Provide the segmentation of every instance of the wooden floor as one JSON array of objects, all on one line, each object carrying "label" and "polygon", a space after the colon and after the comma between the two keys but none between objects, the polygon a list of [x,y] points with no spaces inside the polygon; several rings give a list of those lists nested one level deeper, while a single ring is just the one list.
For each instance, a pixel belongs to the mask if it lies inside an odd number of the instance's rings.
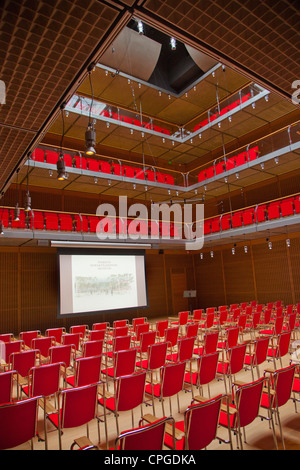
[{"label": "wooden floor", "polygon": [[[289,402],[280,409],[280,415],[286,447],[287,450],[300,450],[300,403],[298,403],[299,412],[295,413],[295,406],[291,399]],[[246,428],[246,442],[244,445],[244,450],[275,450],[272,432],[267,421],[257,418],[253,423]],[[178,413],[176,396],[172,398],[172,403],[173,417],[177,420],[182,420],[184,411],[191,403],[191,392],[183,390],[180,394],[180,413]],[[62,438],[62,442],[63,450],[69,450],[74,439],[85,435],[87,427],[83,427],[64,430]],[[106,450],[104,423],[100,424],[101,434],[101,442],[98,443],[97,425],[95,421],[89,424],[90,430],[90,438],[92,442],[98,446],[99,450]],[[52,425],[48,422],[48,450],[58,450],[58,433]],[[109,437],[109,449],[114,448],[114,444],[116,436],[116,427],[114,415],[108,415],[107,422]],[[121,432],[131,428],[131,412],[120,413],[119,422]],[[215,380],[210,386],[211,397],[215,396],[221,393],[225,393],[224,382],[221,380]],[[230,450],[229,445],[216,440],[209,445],[208,450]],[[236,375],[236,379],[246,382],[252,382],[251,371],[243,371]],[[45,445],[44,441],[34,439],[34,450],[45,450]],[[43,412],[40,408],[38,427],[41,435],[43,435]],[[157,400],[156,409],[156,417],[162,417],[162,410],[161,403]],[[276,432],[279,450],[282,450],[282,444],[280,439],[279,426],[276,424]],[[227,439],[228,435],[227,430],[219,427],[218,436]],[[137,427],[140,414],[140,407],[134,411],[135,421]],[[273,362],[267,362],[259,369],[262,375],[264,368],[273,367]],[[143,414],[152,413],[152,407],[143,405]],[[27,443],[16,448],[16,450],[29,450],[31,446]],[[283,366],[289,365],[291,359],[291,355],[287,355],[283,360]],[[165,409],[167,414],[169,411],[168,398],[165,403]],[[237,449],[236,439],[233,435],[233,440],[234,450]],[[207,388],[204,388],[203,394],[208,397]],[[261,409],[261,414],[266,415],[266,411]],[[99,413],[102,414],[103,409],[99,406]],[[280,362],[276,368],[280,368]],[[248,339],[246,335],[244,339]]]}]

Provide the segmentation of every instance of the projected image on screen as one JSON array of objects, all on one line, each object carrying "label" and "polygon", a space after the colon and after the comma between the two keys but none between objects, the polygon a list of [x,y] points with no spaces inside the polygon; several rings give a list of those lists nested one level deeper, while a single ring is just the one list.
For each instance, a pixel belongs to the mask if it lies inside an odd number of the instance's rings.
[{"label": "projected image on screen", "polygon": [[142,307],[147,305],[146,287],[144,263],[144,256],[134,255],[60,255],[60,315],[67,314],[98,311],[104,311],[128,308]]}]

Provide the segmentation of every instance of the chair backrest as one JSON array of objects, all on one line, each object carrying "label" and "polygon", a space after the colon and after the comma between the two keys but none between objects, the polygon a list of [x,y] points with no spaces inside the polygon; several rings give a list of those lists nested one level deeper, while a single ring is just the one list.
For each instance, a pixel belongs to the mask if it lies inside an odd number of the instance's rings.
[{"label": "chair backrest", "polygon": [[114,378],[120,377],[120,376],[133,374],[135,371],[136,358],[137,352],[137,348],[133,348],[126,350],[122,350],[115,353],[113,358],[114,362]]},{"label": "chair backrest", "polygon": [[197,380],[199,386],[208,384],[213,381],[216,377],[219,357],[219,351],[217,351],[212,353],[199,356],[198,361],[198,375]]},{"label": "chair backrest", "polygon": [[108,328],[108,323],[106,322],[102,322],[98,323],[94,323],[92,327],[92,330],[107,330]]},{"label": "chair backrest", "polygon": [[227,321],[228,313],[228,311],[226,310],[221,310],[219,316],[219,324],[222,325]]},{"label": "chair backrest", "polygon": [[5,405],[0,406],[0,422],[6,424],[0,426],[0,450],[13,448],[26,442],[32,439],[36,436],[37,431],[38,403],[39,397],[31,398]]},{"label": "chair backrest", "polygon": [[165,365],[166,361],[166,356],[167,352],[168,344],[167,342],[158,342],[160,343],[155,343],[149,346],[148,349],[148,369],[150,370],[154,370],[160,368]]},{"label": "chair backrest", "polygon": [[11,370],[9,371],[0,373],[0,404],[8,403],[12,401],[13,385],[13,375],[17,372],[12,370]]},{"label": "chair backrest", "polygon": [[207,313],[205,323],[205,327],[207,328],[211,328],[213,326],[215,314],[214,312],[210,313]]},{"label": "chair backrest", "polygon": [[237,326],[238,324],[239,329],[241,332],[244,331],[244,330],[246,326],[247,319],[247,315],[245,314],[241,314],[238,319]]},{"label": "chair backrest", "polygon": [[172,419],[170,418],[161,418],[154,423],[147,425],[121,433],[117,439],[115,449],[133,451],[139,450],[162,450],[164,447],[164,441],[166,424]]},{"label": "chair backrest", "polygon": [[233,347],[237,345],[239,336],[239,327],[234,327],[226,329],[226,349],[232,348]]},{"label": "chair backrest", "polygon": [[215,352],[217,348],[218,340],[219,336],[219,332],[217,331],[213,331],[215,332],[209,332],[204,335],[204,347],[203,345],[204,350],[204,354],[207,354]]},{"label": "chair backrest", "polygon": [[185,327],[185,336],[188,337],[197,337],[198,333],[199,326],[198,322],[194,322],[196,323],[188,323]]},{"label": "chair backrest", "polygon": [[70,332],[71,334],[78,333],[80,334],[82,339],[84,339],[86,334],[88,330],[88,325],[74,325],[70,327]]},{"label": "chair backrest", "polygon": [[241,309],[240,308],[236,308],[232,310],[233,320],[235,322],[237,321],[240,315],[241,311]]},{"label": "chair backrest", "polygon": [[85,385],[87,386],[69,388],[71,389],[64,389],[61,393],[62,402],[61,409],[61,428],[69,428],[81,426],[88,423],[96,417],[97,393],[98,384]]},{"label": "chair backrest", "polygon": [[41,334],[42,333],[38,330],[33,330],[35,331],[29,331],[21,332],[20,335],[20,340],[22,340],[27,347],[30,348],[32,347],[32,340],[39,337]]},{"label": "chair backrest", "polygon": [[97,383],[100,381],[101,367],[101,356],[93,356],[89,357],[83,357],[76,359],[75,364],[75,386],[81,386],[88,385],[93,383]]},{"label": "chair backrest", "polygon": [[287,403],[290,398],[294,379],[296,365],[294,364],[282,369],[276,370],[273,376],[273,387],[275,391],[274,399],[272,403],[273,408],[277,404],[278,407],[280,407]]},{"label": "chair backrest", "polygon": [[258,325],[260,320],[261,314],[260,312],[254,312],[252,316],[252,325],[250,325],[254,328],[256,328]]},{"label": "chair backrest", "polygon": [[186,323],[187,323],[190,312],[191,311],[182,311],[178,313],[179,323],[179,325],[184,326],[182,325],[186,325]]},{"label": "chair backrest", "polygon": [[115,320],[113,323],[113,329],[118,328],[124,327],[128,325],[129,323],[127,319],[122,319],[124,320]]},{"label": "chair backrest", "polygon": [[19,340],[20,341],[13,341],[6,343],[4,343],[0,344],[1,357],[7,364],[10,362],[10,358],[11,354],[18,352],[21,352],[22,349],[24,344],[23,341]]},{"label": "chair backrest", "polygon": [[180,392],[183,388],[184,378],[186,366],[186,362],[180,362],[176,363],[169,363],[164,365],[161,369],[161,397],[170,397]]},{"label": "chair backrest", "polygon": [[156,322],[156,331],[157,335],[159,338],[163,338],[165,334],[165,331],[168,327],[168,320],[161,320]]},{"label": "chair backrest", "polygon": [[140,342],[139,349],[141,353],[145,353],[148,351],[148,347],[153,344],[155,343],[156,337],[156,332],[154,331],[148,331],[144,333],[141,333],[140,338]]},{"label": "chair backrest", "polygon": [[104,341],[106,333],[106,331],[105,329],[99,330],[95,329],[97,330],[92,330],[89,332],[87,337],[89,341],[96,341],[100,340]]},{"label": "chair backrest", "polygon": [[62,345],[58,346],[54,346],[49,349],[49,363],[52,364],[57,362],[64,363],[65,367],[69,367],[71,365],[72,355],[72,345]]},{"label": "chair backrest", "polygon": [[97,340],[93,341],[87,341],[83,343],[82,354],[83,358],[84,357],[101,356],[103,352],[103,348],[104,342],[103,340]]},{"label": "chair backrest", "polygon": [[47,364],[40,366],[33,367],[29,372],[30,392],[30,397],[42,396],[46,397],[56,394],[60,389],[60,380],[62,375],[61,368],[62,363],[54,363],[52,364]]},{"label": "chair backrest", "polygon": [[136,327],[136,336],[135,340],[138,341],[140,341],[141,337],[141,334],[144,333],[148,332],[150,328],[150,324],[148,323],[141,323],[143,324],[138,324]]},{"label": "chair backrest", "polygon": [[198,321],[202,319],[203,311],[203,309],[196,309],[194,310],[193,311],[193,321]]},{"label": "chair backrest", "polygon": [[48,358],[49,354],[49,348],[53,346],[55,339],[54,337],[49,336],[47,337],[42,337],[34,338],[32,341],[32,348],[35,349],[39,350],[41,355],[46,358]]},{"label": "chair backrest", "polygon": [[258,380],[254,382],[240,386],[236,391],[235,396],[235,401],[238,412],[238,418],[240,427],[244,427],[253,422],[256,417],[258,416],[259,412],[264,383],[265,378],[263,377]]},{"label": "chair backrest", "polygon": [[5,342],[3,343],[11,342],[13,339],[13,334],[11,333],[7,333],[5,334],[0,334],[0,342]]},{"label": "chair backrest", "polygon": [[244,363],[246,351],[247,344],[243,343],[227,350],[227,356],[230,364],[228,372],[233,375],[237,373],[242,370]]},{"label": "chair backrest", "polygon": [[216,307],[210,307],[206,308],[206,314],[210,314],[215,313]]},{"label": "chair backrest", "polygon": [[288,326],[289,330],[293,331],[295,327],[296,320],[297,314],[295,313],[291,313],[289,314],[288,315]]},{"label": "chair backrest", "polygon": [[137,325],[140,325],[147,322],[147,321],[146,317],[136,317],[138,318],[133,318],[132,321],[132,326],[134,333],[136,330]]},{"label": "chair backrest", "polygon": [[266,309],[264,312],[263,318],[264,316],[264,320],[263,320],[266,325],[270,323],[272,311],[271,309]]},{"label": "chair backrest", "polygon": [[70,345],[74,346],[75,351],[80,349],[80,344],[81,334],[79,333],[70,333],[68,334],[63,334],[61,340],[61,344],[64,345]]},{"label": "chair backrest", "polygon": [[130,326],[126,325],[124,326],[113,328],[112,333],[112,335],[113,337],[124,336],[128,335],[129,327]]},{"label": "chair backrest", "polygon": [[258,338],[254,343],[254,348],[253,365],[256,366],[261,364],[266,361],[270,338],[269,336],[265,336],[267,337]]},{"label": "chair backrest", "polygon": [[274,330],[274,334],[277,335],[281,334],[283,326],[284,318],[285,317],[281,316],[275,319]]},{"label": "chair backrest", "polygon": [[58,343],[61,343],[61,340],[62,336],[65,332],[66,331],[64,327],[60,327],[58,328],[50,328],[46,330],[45,335],[47,336],[51,336],[55,337],[55,341]]},{"label": "chair backrest", "polygon": [[291,331],[285,331],[287,332],[282,332],[279,336],[278,334],[276,353],[276,357],[278,358],[283,357],[289,353],[289,349],[291,337]]},{"label": "chair backrest", "polygon": [[23,378],[28,377],[28,376],[30,369],[36,365],[37,357],[39,351],[37,350],[29,350],[25,351],[22,351],[14,353],[10,356],[11,364],[12,369],[16,370],[20,376],[25,377]]},{"label": "chair backrest", "polygon": [[113,352],[115,352],[123,350],[127,350],[130,348],[131,340],[131,336],[129,335],[125,335],[127,336],[118,336],[114,338],[113,339],[112,348]]},{"label": "chair backrest", "polygon": [[126,411],[131,410],[138,406],[142,404],[144,400],[144,394],[146,378],[146,371],[142,371],[135,373],[119,377],[116,382],[116,410],[121,411]]},{"label": "chair backrest", "polygon": [[169,342],[172,347],[176,345],[177,343],[179,332],[179,327],[170,327],[165,330],[165,334],[164,339],[165,342]]},{"label": "chair backrest", "polygon": [[177,343],[178,349],[178,361],[181,362],[191,360],[191,359],[193,355],[193,351],[196,338],[194,337],[183,337],[185,338],[180,338]]},{"label": "chair backrest", "polygon": [[185,426],[184,450],[200,450],[208,446],[216,437],[217,432],[222,401],[223,396],[219,395],[211,400],[188,407],[184,414]]}]

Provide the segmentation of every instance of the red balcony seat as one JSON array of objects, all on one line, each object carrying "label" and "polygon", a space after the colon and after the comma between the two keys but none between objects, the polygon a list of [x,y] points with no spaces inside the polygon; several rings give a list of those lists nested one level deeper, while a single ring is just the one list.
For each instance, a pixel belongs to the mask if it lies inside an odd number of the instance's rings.
[{"label": "red balcony seat", "polygon": [[231,229],[231,214],[226,214],[221,217],[221,228],[222,230],[226,230]]},{"label": "red balcony seat", "polygon": [[220,230],[220,217],[216,217],[216,218],[211,219],[211,231],[212,233],[217,232],[221,231]]},{"label": "red balcony seat", "polygon": [[108,117],[110,116],[108,111],[107,110],[103,110],[100,114],[101,116]]},{"label": "red balcony seat", "polygon": [[110,162],[103,161],[99,161],[99,168],[102,173],[111,174],[111,167],[109,163]]},{"label": "red balcony seat", "polygon": [[254,147],[250,149],[249,150],[248,161],[252,161],[258,158],[259,154],[259,150],[257,145],[256,147]]},{"label": "red balcony seat", "polygon": [[98,161],[94,159],[89,158],[87,159],[88,165],[89,172],[90,171],[99,172],[99,161]]},{"label": "red balcony seat", "polygon": [[137,119],[133,119],[132,124],[136,126],[141,127],[142,125],[141,121]]},{"label": "red balcony seat", "polygon": [[169,136],[171,135],[171,133],[168,129],[162,128],[162,133]]},{"label": "red balcony seat", "polygon": [[[120,234],[124,234],[127,233],[127,219],[121,219],[117,218],[115,222],[116,233]],[[112,233],[111,228],[112,228],[110,220],[108,221],[107,219],[107,230],[104,229],[106,228],[105,225],[103,231],[106,232]],[[105,220],[104,218],[103,220]],[[100,225],[102,225],[101,223]],[[103,223],[104,225],[104,222]]]},{"label": "red balcony seat", "polygon": [[164,132],[163,131],[162,127],[155,125],[153,125],[153,131],[160,133]]},{"label": "red balcony seat", "polygon": [[113,219],[106,217],[103,218],[102,217],[99,223],[98,230],[101,233],[114,233],[114,228],[116,224],[116,221]]},{"label": "red balcony seat", "polygon": [[294,198],[288,198],[282,201],[281,202],[280,206],[281,212],[281,214],[284,218],[286,216],[290,216],[294,214],[294,206],[293,201],[294,203]]},{"label": "red balcony seat", "polygon": [[135,176],[135,169],[132,167],[127,165],[123,165],[122,168],[123,177],[124,176],[130,178],[134,178]]},{"label": "red balcony seat", "polygon": [[174,238],[174,237],[177,238],[179,237],[179,234],[177,225],[172,223],[170,226],[170,236]]},{"label": "red balcony seat", "polygon": [[200,123],[200,127],[206,127],[204,126],[208,125],[209,121],[208,118],[204,120]]},{"label": "red balcony seat", "polygon": [[232,227],[234,228],[243,226],[242,225],[242,216],[243,212],[241,211],[240,211],[232,214]]},{"label": "red balcony seat", "polygon": [[77,214],[74,215],[75,224],[75,228],[77,232],[88,232],[89,230],[88,220],[86,216]]},{"label": "red balcony seat", "polygon": [[165,174],[158,172],[156,172],[156,179],[158,183],[166,183],[166,178]]},{"label": "red balcony seat", "polygon": [[73,231],[73,220],[71,215],[69,214],[59,214],[59,222],[60,230],[63,231]]},{"label": "red balcony seat", "polygon": [[201,182],[205,180],[206,178],[206,170],[202,170],[198,175],[198,182]]},{"label": "red balcony seat", "polygon": [[249,92],[248,94],[247,94],[243,96],[242,95],[241,102],[242,103],[243,103],[248,100],[250,99],[251,95]]},{"label": "red balcony seat", "polygon": [[121,176],[121,165],[116,163],[112,163],[113,173],[114,175],[118,175]]},{"label": "red balcony seat", "polygon": [[0,219],[2,222],[4,228],[8,228],[9,226],[9,210],[4,208],[2,209],[0,209]]},{"label": "red balcony seat", "polygon": [[31,220],[30,224],[31,228],[35,229],[36,230],[44,230],[44,213],[42,212],[31,212]]},{"label": "red balcony seat", "polygon": [[210,234],[211,232],[211,222],[209,221],[204,221],[204,235],[206,234]]},{"label": "red balcony seat", "polygon": [[123,122],[130,124],[134,123],[133,122],[133,119],[127,116],[122,115],[121,117],[120,115],[120,120]]},{"label": "red balcony seat", "polygon": [[278,201],[274,202],[273,202],[268,205],[268,216],[269,220],[272,220],[280,217],[280,202]]},{"label": "red balcony seat", "polygon": [[241,153],[240,153],[236,156],[235,160],[236,162],[236,166],[244,165],[247,161],[247,159],[248,155],[246,151]]},{"label": "red balcony seat", "polygon": [[51,164],[56,164],[58,160],[58,152],[53,151],[49,150],[46,150],[45,154],[46,156],[46,163]]},{"label": "red balcony seat", "polygon": [[201,128],[201,124],[200,123],[198,124],[193,128],[193,132],[195,132]]},{"label": "red balcony seat", "polygon": [[165,175],[166,179],[166,183],[170,185],[174,185],[174,177],[168,174]]},{"label": "red balcony seat", "polygon": [[143,126],[147,129],[151,129],[150,130],[152,129],[152,124],[151,123],[147,123]]},{"label": "red balcony seat", "polygon": [[33,151],[32,155],[32,159],[35,161],[43,162],[45,161],[45,157],[44,150],[39,148],[37,148]]},{"label": "red balcony seat", "polygon": [[53,213],[49,213],[45,212],[45,226],[46,230],[58,230],[59,228],[59,220],[57,214]]},{"label": "red balcony seat", "polygon": [[216,175],[223,173],[225,169],[225,163],[224,161],[220,161],[215,164],[215,169]]},{"label": "red balcony seat", "polygon": [[145,172],[147,175],[147,179],[148,181],[152,181],[155,182],[156,180],[155,176],[155,172],[152,170],[146,170]]},{"label": "red balcony seat", "polygon": [[216,119],[218,118],[218,113],[216,113],[214,114],[209,117],[209,121],[212,122]]},{"label": "red balcony seat", "polygon": [[97,226],[100,221],[100,218],[96,216],[87,216],[87,218],[89,226],[89,231],[93,233],[96,233],[97,229]]},{"label": "red balcony seat", "polygon": [[255,223],[256,219],[255,215],[255,211],[252,207],[251,209],[247,209],[244,211],[243,212],[242,218],[243,220],[243,225],[250,225],[254,223]]},{"label": "red balcony seat", "polygon": [[226,107],[222,108],[220,112],[220,116],[222,116],[227,113],[228,113],[229,110],[227,105]]},{"label": "red balcony seat", "polygon": [[256,214],[256,218],[257,222],[262,222],[266,221],[267,205],[265,204],[264,204],[257,206],[257,208],[255,210]]},{"label": "red balcony seat", "polygon": [[235,168],[236,164],[235,163],[235,157],[231,157],[226,160],[226,171],[228,171]]},{"label": "red balcony seat", "polygon": [[84,170],[88,169],[87,168],[87,160],[86,158],[81,156],[81,157],[78,155],[76,155],[73,157],[75,162],[75,166],[76,168],[80,168]]},{"label": "red balcony seat", "polygon": [[135,176],[138,180],[139,179],[145,180],[145,174],[143,170],[141,169],[136,168],[135,171]]},{"label": "red balcony seat", "polygon": [[66,168],[67,167],[72,167],[73,165],[73,157],[69,154],[64,154],[63,156]]},{"label": "red balcony seat", "polygon": [[170,224],[163,222],[161,223],[160,224],[160,232],[162,237],[170,237]]},{"label": "red balcony seat", "polygon": [[120,115],[119,117],[118,113],[111,113],[111,119],[118,120],[119,120],[119,119]]},{"label": "red balcony seat", "polygon": [[209,179],[215,176],[214,171],[214,166],[212,166],[206,169],[206,178]]},{"label": "red balcony seat", "polygon": [[160,236],[159,235],[159,226],[157,222],[155,221],[150,221],[148,224],[149,232],[152,237]]}]

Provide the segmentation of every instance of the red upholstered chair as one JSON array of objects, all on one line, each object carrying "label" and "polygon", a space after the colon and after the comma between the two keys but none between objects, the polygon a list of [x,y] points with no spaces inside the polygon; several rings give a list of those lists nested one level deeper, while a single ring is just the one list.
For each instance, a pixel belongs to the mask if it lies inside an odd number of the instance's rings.
[{"label": "red upholstered chair", "polygon": [[10,224],[10,217],[9,210],[7,209],[0,209],[0,219],[2,223],[4,228],[8,228]]},{"label": "red upholstered chair", "polygon": [[59,214],[59,226],[61,231],[73,231],[73,220],[71,215],[69,214]]},{"label": "red upholstered chair", "polygon": [[238,326],[235,327],[225,328],[224,336],[222,339],[222,341],[218,342],[218,348],[224,349],[228,349],[234,347],[238,344],[239,334],[240,331]]},{"label": "red upholstered chair", "polygon": [[15,353],[22,351],[24,349],[24,345],[23,341],[19,340],[20,341],[16,341],[4,342],[0,344],[0,348],[2,361],[3,361],[1,365],[4,367],[8,368],[10,363],[10,356]]},{"label": "red upholstered chair", "polygon": [[[220,412],[223,398],[223,394],[201,403],[193,404],[187,408],[184,414],[184,420],[175,423],[175,428],[183,433],[183,438],[176,440],[175,450],[200,450],[205,448],[215,439],[217,439],[217,431],[219,423]],[[172,441],[168,434],[166,434],[165,442],[167,446],[172,446]]]},{"label": "red upholstered chair", "polygon": [[32,367],[36,366],[38,358],[39,350],[28,350],[24,351],[16,352],[11,354],[9,360],[11,369],[16,371],[16,376],[15,378],[17,382],[17,398],[19,399],[21,390],[24,385],[28,384],[28,378],[30,370]]},{"label": "red upholstered chair", "polygon": [[243,225],[242,221],[243,211],[237,211],[239,212],[234,212],[232,215],[232,226],[233,228],[240,227]]},{"label": "red upholstered chair", "polygon": [[92,326],[92,330],[107,330],[109,326],[109,323],[107,322],[102,322],[98,323],[94,323]]},{"label": "red upholstered chair", "polygon": [[81,338],[83,341],[88,333],[89,326],[87,325],[81,324],[83,325],[72,325],[70,328],[70,334],[75,334],[79,333],[81,337]]},{"label": "red upholstered chair", "polygon": [[81,337],[82,339],[81,333],[70,333],[68,334],[64,334],[62,335],[61,344],[64,345],[72,345],[73,351],[75,356],[81,349]]},{"label": "red upholstered chair", "polygon": [[[162,418],[157,420],[151,424],[144,425],[137,428],[122,432],[118,437],[115,442],[115,450],[135,451],[152,450],[150,451],[157,450],[156,451],[164,449],[165,434],[167,429],[168,424],[172,426],[175,424],[173,418]],[[175,446],[173,444],[172,448]]]},{"label": "red upholstered chair", "polygon": [[101,355],[98,356],[82,357],[75,359],[75,375],[68,375],[66,378],[66,383],[71,386],[75,387],[87,385],[94,383],[98,383],[100,381],[101,367],[101,363],[102,359]]},{"label": "red upholstered chair", "polygon": [[6,424],[0,426],[0,450],[11,449],[16,447],[29,441],[31,442],[31,448],[33,451],[33,439],[36,437],[37,429],[38,409],[39,397],[27,399],[0,406],[0,422]]},{"label": "red upholstered chair", "polygon": [[99,168],[102,173],[111,174],[111,166],[109,162],[103,161],[99,161]]},{"label": "red upholstered chair", "polygon": [[122,376],[116,379],[114,395],[107,397],[107,394],[105,390],[105,386],[103,385],[102,397],[98,399],[99,404],[103,406],[104,410],[104,417],[106,437],[107,447],[108,445],[107,413],[108,410],[115,415],[117,431],[117,435],[120,435],[118,415],[123,411],[131,411],[132,417],[132,427],[134,427],[134,417],[133,410],[139,406],[141,410],[140,416],[142,417],[143,413],[142,405],[144,401],[144,395],[146,379],[146,370],[131,374]]},{"label": "red upholstered chair", "polygon": [[87,159],[84,157],[77,155],[76,154],[73,158],[74,162],[75,162],[75,166],[76,168],[80,168],[84,170],[88,169],[87,168]]},{"label": "red upholstered chair", "polygon": [[62,335],[66,333],[65,327],[60,327],[56,328],[50,328],[45,331],[45,335],[46,337],[50,336],[54,337],[56,342],[59,343],[61,343],[62,337]]},{"label": "red upholstered chair", "polygon": [[115,382],[120,376],[130,375],[134,373],[136,369],[137,355],[137,348],[131,348],[127,350],[121,350],[114,353],[113,358],[113,366],[102,369],[102,373],[106,379],[107,389],[109,389],[109,378]]},{"label": "red upholstered chair", "polygon": [[44,214],[43,212],[35,211],[33,212],[32,210],[31,215],[30,227],[35,230],[44,230],[45,226],[45,221]]},{"label": "red upholstered chair", "polygon": [[291,331],[284,331],[286,332],[282,332],[276,337],[271,337],[271,346],[272,347],[268,348],[267,354],[267,358],[272,358],[273,360],[275,370],[276,368],[276,360],[279,360],[281,368],[283,367],[282,358],[286,356],[289,353],[290,349],[291,335]]},{"label": "red upholstered chair", "polygon": [[45,155],[44,150],[40,148],[36,148],[33,152],[32,155],[32,159],[35,161],[41,162],[45,162]]},{"label": "red upholstered chair", "polygon": [[144,180],[146,179],[145,172],[141,169],[136,168],[135,171],[135,178]]},{"label": "red upholstered chair", "polygon": [[135,168],[127,165],[123,165],[122,168],[123,176],[130,178],[134,178],[135,176]]},{"label": "red upholstered chair", "polygon": [[203,394],[203,386],[207,384],[209,397],[211,396],[209,384],[216,379],[217,375],[217,369],[219,358],[220,351],[216,351],[211,353],[202,355],[198,357],[197,362],[197,372],[186,372],[184,382],[191,385],[192,396],[194,399],[194,391],[193,387],[196,386],[202,396]]},{"label": "red upholstered chair", "polygon": [[[166,362],[166,357],[167,353],[168,343],[164,342],[160,342],[156,343],[151,342],[148,346],[147,351],[147,358],[137,362],[136,366],[147,370],[150,374],[151,380],[150,378],[150,383],[154,382],[153,381],[153,373],[157,370],[164,366]],[[153,340],[153,337],[150,339]]]},{"label": "red upholstered chair", "polygon": [[58,153],[54,151],[48,150],[45,151],[46,159],[46,163],[47,163],[51,164],[56,165],[56,164],[58,160]]},{"label": "red upholstered chair", "polygon": [[180,412],[179,403],[179,398],[178,393],[183,389],[186,364],[185,362],[178,362],[176,363],[169,363],[164,365],[160,370],[160,379],[159,383],[155,384],[146,384],[145,389],[145,393],[150,395],[152,397],[153,413],[155,416],[155,398],[157,398],[161,401],[162,409],[163,416],[165,416],[164,399],[169,397],[170,416],[172,416],[171,396],[177,395],[178,407],[178,412]]},{"label": "red upholstered chair", "polygon": [[293,204],[294,198],[288,198],[281,201],[280,206],[281,215],[284,217],[286,216],[290,216],[294,215],[294,202]]},{"label": "red upholstered chair", "polygon": [[267,205],[265,204],[260,205],[256,206],[255,210],[256,214],[256,218],[257,222],[265,222],[267,219],[267,213],[268,215],[267,209]]},{"label": "red upholstered chair", "polygon": [[261,338],[256,339],[254,342],[249,344],[250,349],[248,353],[245,355],[245,359],[244,363],[246,367],[250,365],[253,382],[254,380],[254,370],[256,367],[257,375],[258,380],[261,376],[259,369],[259,366],[264,363],[267,359],[267,354],[269,346],[270,339],[269,335]]},{"label": "red upholstered chair", "polygon": [[244,227],[246,225],[250,225],[256,222],[255,211],[255,209],[251,208],[252,209],[248,209],[244,211],[243,210],[242,218]]},{"label": "red upholstered chair", "polygon": [[270,220],[278,218],[280,218],[280,201],[276,201],[269,204],[267,208],[268,215],[268,219]]},{"label": "red upholstered chair", "polygon": [[40,330],[32,330],[34,331],[29,331],[21,332],[20,335],[20,341],[21,339],[24,343],[25,348],[29,348],[28,349],[32,348],[32,340],[42,336]]},{"label": "red upholstered chair", "polygon": [[232,216],[231,214],[225,214],[220,217],[221,230],[227,230],[231,228],[231,224]]},{"label": "red upholstered chair", "polygon": [[157,321],[155,324],[156,334],[157,332],[157,338],[159,339],[163,339],[165,335],[165,331],[168,327],[169,323],[168,320],[160,320],[162,321]]},{"label": "red upholstered chair", "polygon": [[87,158],[88,170],[91,171],[95,172],[99,172],[100,168],[99,163],[99,161],[91,158]]},{"label": "red upholstered chair", "polygon": [[[245,359],[247,345],[248,344],[244,343],[231,348],[225,351],[225,352],[221,361],[220,359],[217,370],[218,374],[223,374],[224,383],[225,387],[225,393],[227,394],[231,387],[234,379],[234,376],[240,372],[243,368]],[[229,390],[227,388],[226,379],[228,380]]]},{"label": "red upholstered chair", "polygon": [[103,352],[104,344],[104,340],[102,339],[98,339],[100,340],[93,340],[85,341],[82,346],[82,357],[102,356]]},{"label": "red upholstered chair", "polygon": [[[294,364],[287,367],[273,371],[269,370],[265,370],[265,376],[270,378],[269,385],[270,383],[271,393],[267,393],[263,392],[262,397],[261,403],[261,407],[268,409],[271,413],[271,417],[275,412],[277,417],[277,421],[279,425],[282,444],[284,451],[285,449],[285,445],[282,427],[281,424],[279,409],[286,404],[291,397],[295,374],[296,365]],[[274,442],[276,438],[274,429]],[[276,446],[277,448],[277,441]]]},{"label": "red upholstered chair", "polygon": [[0,342],[6,343],[9,342],[13,341],[14,337],[12,333],[3,333],[5,334],[0,334]]},{"label": "red upholstered chair", "polygon": [[[59,450],[62,450],[62,439],[63,429],[73,428],[85,425],[87,425],[87,437],[88,435],[88,424],[95,419],[97,420],[98,428],[98,439],[100,443],[100,431],[99,422],[97,418],[97,400],[98,384],[92,384],[86,386],[67,389],[62,390],[58,395],[58,413],[52,413],[47,416],[53,425],[58,429],[59,445]],[[76,438],[71,446],[72,449],[76,440]]]},{"label": "red upholstered chair", "polygon": [[51,364],[58,363],[58,362],[63,364],[64,365],[65,373],[66,374],[67,369],[68,369],[72,370],[73,366],[74,357],[73,354],[72,345],[61,345],[57,346],[54,346],[49,349],[49,363]]},{"label": "red upholstered chair", "polygon": [[220,217],[218,217],[220,216],[216,217],[212,219],[211,220],[211,231],[212,233],[219,232],[220,230]]},{"label": "red upholstered chair", "polygon": [[46,212],[44,213],[45,219],[45,229],[48,230],[53,230],[58,231],[59,227],[59,219],[57,215],[58,214]]}]

